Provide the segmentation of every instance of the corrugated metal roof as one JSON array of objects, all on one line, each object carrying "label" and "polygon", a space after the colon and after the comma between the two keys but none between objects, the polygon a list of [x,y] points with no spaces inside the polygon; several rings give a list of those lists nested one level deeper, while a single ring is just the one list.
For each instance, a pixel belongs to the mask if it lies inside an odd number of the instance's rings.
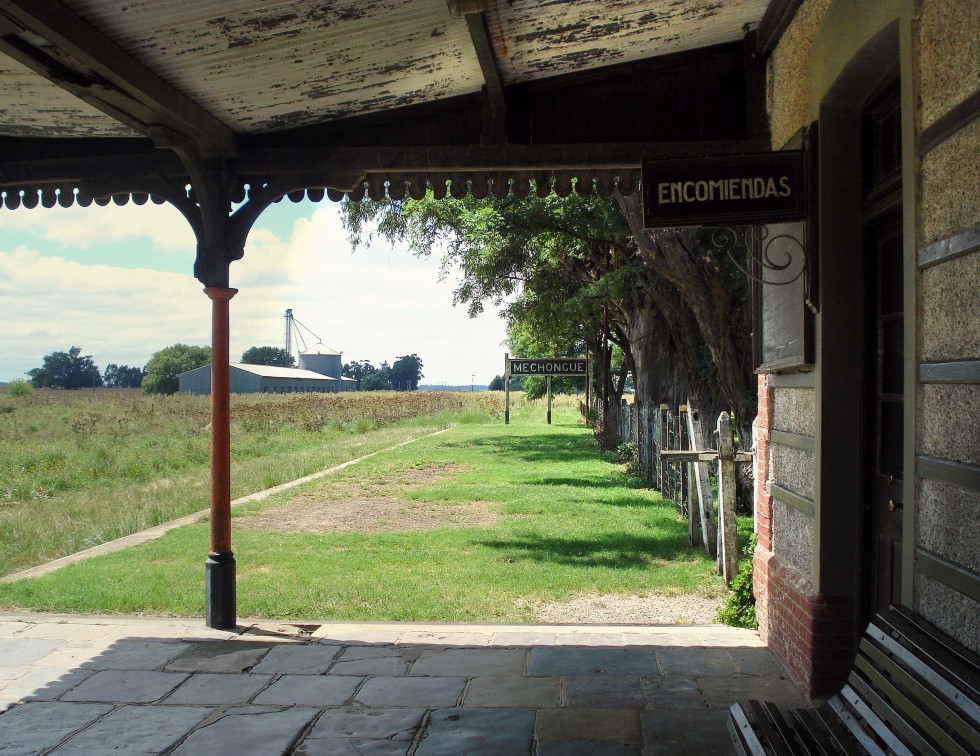
[{"label": "corrugated metal roof", "polygon": [[343,353],[319,342],[317,345],[303,352],[301,356],[312,355],[318,355],[339,356]]},{"label": "corrugated metal roof", "polygon": [[230,363],[230,367],[239,369],[262,377],[271,378],[289,378],[310,380],[311,379],[336,381],[336,378],[304,369],[237,363]]},{"label": "corrugated metal roof", "polygon": [[[465,20],[452,17],[444,0],[78,0],[63,0],[65,5],[163,79],[238,133],[259,133],[400,107],[479,91],[484,81]],[[769,0],[492,0],[484,17],[504,85],[736,40],[761,19]],[[4,114],[0,133],[9,135],[82,136],[134,133],[26,69],[0,55],[0,96]]]}]

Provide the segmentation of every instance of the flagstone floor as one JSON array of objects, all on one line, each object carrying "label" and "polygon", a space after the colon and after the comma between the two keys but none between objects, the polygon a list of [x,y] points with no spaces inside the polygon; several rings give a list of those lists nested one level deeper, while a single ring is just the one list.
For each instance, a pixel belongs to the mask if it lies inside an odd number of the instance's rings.
[{"label": "flagstone floor", "polygon": [[212,630],[195,620],[0,613],[0,754],[263,754],[412,754],[562,755],[734,753],[725,725],[729,705],[744,698],[763,698],[785,705],[807,705],[754,632],[721,626],[559,626],[309,622],[305,623],[243,622],[234,632]]}]

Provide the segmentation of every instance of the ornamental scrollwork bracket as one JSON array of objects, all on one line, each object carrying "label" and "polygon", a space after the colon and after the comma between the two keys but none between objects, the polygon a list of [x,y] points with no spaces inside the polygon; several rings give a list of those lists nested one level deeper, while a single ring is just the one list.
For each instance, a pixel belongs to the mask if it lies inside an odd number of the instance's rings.
[{"label": "ornamental scrollwork bracket", "polygon": [[[807,252],[803,228],[800,223],[798,235],[793,233],[772,233],[767,225],[711,228],[710,245],[718,251],[725,253],[736,267],[750,279],[764,285],[783,286],[793,284],[807,273]],[[739,260],[739,253],[746,254],[746,265]],[[786,228],[788,224],[781,224],[780,228]]]}]

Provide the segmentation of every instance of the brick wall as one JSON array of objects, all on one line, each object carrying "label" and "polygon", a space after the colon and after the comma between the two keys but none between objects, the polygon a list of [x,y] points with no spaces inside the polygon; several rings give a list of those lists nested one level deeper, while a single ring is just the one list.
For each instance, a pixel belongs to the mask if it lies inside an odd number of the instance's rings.
[{"label": "brick wall", "polygon": [[754,588],[760,635],[794,681],[811,697],[824,697],[836,692],[845,680],[855,655],[854,608],[850,597],[827,596],[813,593],[810,580],[791,565],[782,563],[772,549],[772,499],[770,493],[768,469],[769,438],[771,426],[772,390],[765,375],[759,375],[756,475],[758,482],[755,512],[758,543],[754,557]]}]

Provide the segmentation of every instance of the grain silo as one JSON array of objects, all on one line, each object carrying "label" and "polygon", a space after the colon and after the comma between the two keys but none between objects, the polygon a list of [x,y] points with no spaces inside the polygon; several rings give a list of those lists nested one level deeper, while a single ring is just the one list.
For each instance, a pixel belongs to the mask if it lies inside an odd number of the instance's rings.
[{"label": "grain silo", "polygon": [[307,370],[336,379],[338,382],[337,391],[341,391],[340,380],[342,376],[342,353],[320,343],[310,349],[298,355],[298,368]]}]

